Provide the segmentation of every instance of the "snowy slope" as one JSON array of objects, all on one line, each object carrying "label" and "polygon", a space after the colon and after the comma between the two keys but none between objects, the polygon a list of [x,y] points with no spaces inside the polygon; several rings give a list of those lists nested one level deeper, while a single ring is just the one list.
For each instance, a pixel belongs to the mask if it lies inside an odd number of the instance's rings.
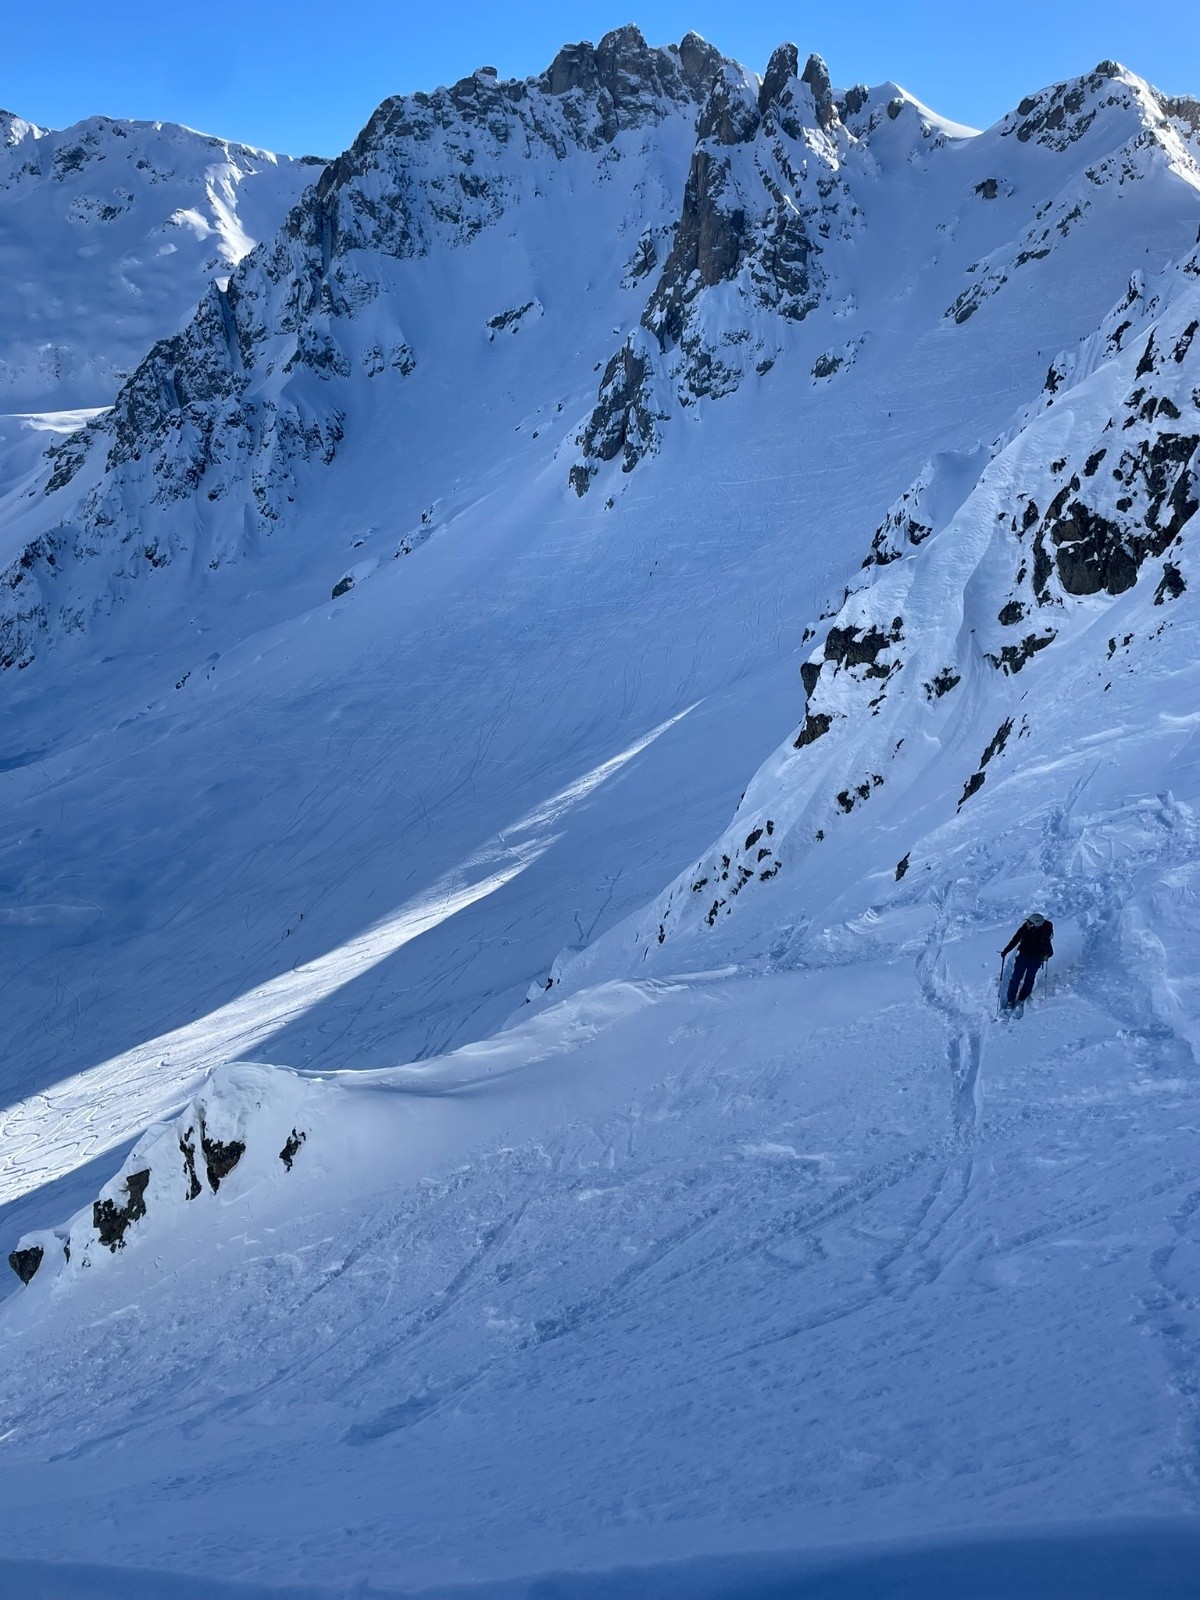
[{"label": "snowy slope", "polygon": [[[635,937],[649,959],[676,933],[686,936],[761,903],[747,915],[767,937],[779,936],[781,892],[825,927],[842,893],[872,899],[886,867],[900,885],[910,871],[943,870],[965,838],[977,845],[976,812],[992,813],[988,829],[1048,814],[1037,785],[1048,786],[1052,807],[1104,794],[1110,805],[1152,792],[1192,737],[1195,693],[1186,597],[1192,572],[1186,537],[1200,501],[1200,292],[1200,251],[1195,250],[1151,284],[1139,272],[1098,333],[1051,364],[1042,394],[990,448],[935,457],[883,520],[841,607],[824,615],[801,673],[808,696],[800,728],[750,784],[727,834],[652,907]],[[804,888],[760,890],[788,869],[805,877]]]},{"label": "snowy slope", "polygon": [[[437,95],[387,103],[286,224],[145,361],[110,413],[34,460],[6,507],[5,979],[0,1198],[18,1272],[0,1318],[0,1476],[19,1525],[5,1556],[315,1586],[318,1592],[498,1580],[516,1574],[730,1555],[644,1580],[609,1573],[584,1592],[764,1593],[807,1557],[738,1555],[1068,1523],[1083,1593],[1123,1593],[1122,1559],[1097,1525],[1196,1516],[1196,838],[1194,533],[1200,406],[1200,204],[1192,113],[1114,65],[1032,97],[981,135],[942,122],[895,87],[841,92],[784,46],[760,82],[695,41],[653,52],[629,29],[517,86],[481,73]],[[1020,1021],[995,1022],[996,950],[1035,903],[1058,925],[1050,983]],[[1063,1546],[1022,1545],[1041,1584]]]},{"label": "snowy slope", "polygon": [[173,332],[185,321],[205,283],[224,280],[257,240],[273,233],[299,195],[320,173],[322,162],[280,156],[204,135],[178,125],[91,117],[65,130],[45,130],[7,112],[0,112],[0,267],[7,289],[0,312],[0,413],[58,411],[107,405],[153,341]]}]

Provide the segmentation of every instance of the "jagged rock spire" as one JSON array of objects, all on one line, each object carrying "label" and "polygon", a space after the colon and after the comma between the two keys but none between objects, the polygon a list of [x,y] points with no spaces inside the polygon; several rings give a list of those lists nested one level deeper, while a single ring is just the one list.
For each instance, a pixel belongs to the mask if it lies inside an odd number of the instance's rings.
[{"label": "jagged rock spire", "polygon": [[723,62],[723,58],[718,50],[695,32],[688,32],[681,41],[678,48],[680,67],[684,78],[697,94],[707,94]]},{"label": "jagged rock spire", "polygon": [[758,130],[759,117],[755,98],[744,73],[727,63],[714,81],[697,126],[697,143],[710,141],[727,146],[750,142]]},{"label": "jagged rock spire", "polygon": [[828,69],[822,57],[814,53],[809,56],[801,79],[811,90],[818,121],[823,130],[829,128],[838,118]]},{"label": "jagged rock spire", "polygon": [[782,43],[772,53],[760,90],[758,102],[760,113],[765,113],[767,107],[784,93],[789,83],[797,77],[799,69],[797,47],[791,43]]}]

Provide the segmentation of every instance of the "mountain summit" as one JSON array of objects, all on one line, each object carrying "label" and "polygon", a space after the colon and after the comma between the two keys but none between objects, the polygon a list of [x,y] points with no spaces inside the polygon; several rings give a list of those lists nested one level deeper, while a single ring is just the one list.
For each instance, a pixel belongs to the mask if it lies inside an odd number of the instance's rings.
[{"label": "mountain summit", "polygon": [[9,289],[0,316],[0,409],[7,411],[71,410],[107,405],[154,340],[175,330],[187,317],[207,280],[225,280],[257,240],[275,231],[290,205],[321,169],[318,160],[296,160],[206,136],[176,125],[91,117],[65,130],[45,130],[0,110],[0,260]]}]

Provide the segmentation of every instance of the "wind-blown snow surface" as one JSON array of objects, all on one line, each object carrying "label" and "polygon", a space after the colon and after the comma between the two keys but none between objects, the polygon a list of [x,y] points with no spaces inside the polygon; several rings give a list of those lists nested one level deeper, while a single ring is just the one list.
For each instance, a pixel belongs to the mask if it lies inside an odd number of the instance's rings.
[{"label": "wind-blown snow surface", "polygon": [[210,137],[176,125],[91,117],[65,130],[47,130],[0,110],[0,269],[6,289],[0,309],[0,413],[26,413],[107,405],[153,341],[179,329],[207,281],[226,278],[258,239],[273,233],[304,188],[318,177],[323,163],[281,156]]},{"label": "wind-blown snow surface", "polygon": [[[6,509],[5,993],[0,1198],[23,1272],[0,1316],[0,1491],[12,1513],[5,1555],[342,1591],[361,1578],[387,1588],[1062,1523],[1073,1542],[1033,1539],[1009,1595],[1070,1568],[1091,1594],[1126,1592],[1100,1521],[1195,1518],[1200,1478],[1196,997],[1196,449],[1200,433],[1200,199],[1190,112],[1113,65],[1044,93],[980,136],[942,124],[894,88],[841,94],[784,48],[760,84],[695,41],[654,53],[627,31],[519,86],[490,77],[381,108],[352,152],[88,428],[28,470]],[[1035,905],[1058,927],[1050,980],[1020,1020],[995,1021],[997,948]],[[779,1593],[806,1555],[616,1577],[580,1592]],[[941,1592],[986,1592],[997,1557],[976,1543],[972,1577],[952,1567]],[[1173,1593],[1185,1554],[1145,1592]]]}]

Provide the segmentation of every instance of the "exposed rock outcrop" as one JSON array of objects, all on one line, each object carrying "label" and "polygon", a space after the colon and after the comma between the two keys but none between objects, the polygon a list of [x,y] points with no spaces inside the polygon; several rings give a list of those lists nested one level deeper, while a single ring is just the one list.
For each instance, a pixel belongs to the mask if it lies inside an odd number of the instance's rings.
[{"label": "exposed rock outcrop", "polygon": [[8,1258],[10,1266],[24,1285],[28,1285],[40,1267],[44,1257],[44,1248],[34,1245],[23,1249],[18,1249],[9,1253]]},{"label": "exposed rock outcrop", "polygon": [[214,1203],[236,1173],[244,1186],[279,1173],[278,1162],[289,1172],[309,1133],[299,1111],[310,1087],[305,1079],[286,1070],[235,1063],[216,1072],[200,1096],[167,1125],[150,1129],[139,1141],[116,1176],[102,1188],[96,1200],[73,1217],[62,1232],[39,1231],[21,1238],[9,1256],[10,1267],[27,1283],[37,1271],[48,1271],[48,1252],[55,1271],[93,1269],[133,1244],[142,1231],[170,1229],[173,1214]]},{"label": "exposed rock outcrop", "polygon": [[[812,56],[799,77],[797,47],[785,43],[774,52],[760,86],[732,62],[721,64],[697,123],[696,142],[673,243],[645,309],[639,329],[607,367],[594,411],[579,438],[582,456],[571,477],[580,494],[601,465],[621,452],[625,471],[658,447],[658,428],[673,408],[729,395],[754,371],[768,371],[776,352],[756,329],[758,314],[766,310],[786,322],[804,320],[819,303],[827,281],[819,259],[831,241],[851,238],[859,216],[839,171],[848,144],[823,61]],[[654,339],[648,355],[644,333]]]},{"label": "exposed rock outcrop", "polygon": [[92,1216],[93,1226],[100,1244],[115,1252],[124,1246],[126,1233],[131,1225],[146,1215],[145,1193],[150,1181],[151,1174],[148,1168],[127,1175],[123,1183],[125,1198],[123,1205],[111,1197],[94,1201]]}]

